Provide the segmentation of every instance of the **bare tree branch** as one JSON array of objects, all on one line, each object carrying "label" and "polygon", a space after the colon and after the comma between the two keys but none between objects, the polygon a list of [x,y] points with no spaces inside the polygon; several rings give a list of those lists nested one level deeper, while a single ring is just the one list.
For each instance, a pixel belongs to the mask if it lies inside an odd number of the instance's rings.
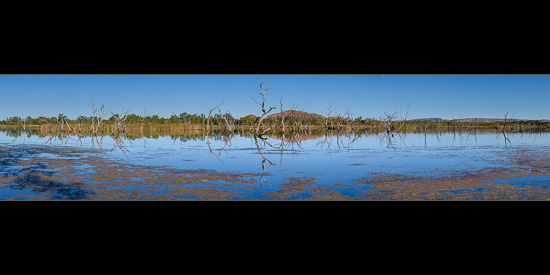
[{"label": "bare tree branch", "polygon": [[[272,88],[272,85],[271,87],[264,90],[263,87],[263,82],[256,78],[260,83],[260,95],[262,96],[262,100],[261,109],[263,113],[258,122],[254,133],[256,136],[260,136],[258,134],[261,123],[268,113],[272,111],[274,109],[276,109],[276,107],[270,107],[266,112],[265,107],[265,103],[266,101],[265,96],[265,92]],[[252,99],[258,104],[259,104],[256,100]]]}]

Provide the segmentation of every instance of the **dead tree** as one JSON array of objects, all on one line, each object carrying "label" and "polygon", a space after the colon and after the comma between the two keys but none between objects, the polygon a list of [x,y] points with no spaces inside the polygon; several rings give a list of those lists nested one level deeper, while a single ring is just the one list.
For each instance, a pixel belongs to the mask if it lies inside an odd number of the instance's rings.
[{"label": "dead tree", "polygon": [[43,117],[42,120],[43,121],[47,123],[48,127],[49,133],[53,133],[54,131],[54,129],[49,118],[48,118],[46,113],[46,116],[43,115],[39,112],[38,112],[41,117]]},{"label": "dead tree", "polygon": [[218,108],[220,118],[222,118],[223,119],[225,124],[224,123],[224,128],[227,134],[232,132],[232,128],[230,123],[228,121],[226,115],[228,114],[227,111],[225,115],[222,115],[221,109],[219,107],[223,104],[223,100],[217,107],[217,110]]},{"label": "dead tree", "polygon": [[[93,112],[93,116],[91,117],[92,125],[90,131],[92,135],[97,135],[98,131],[100,127],[103,134],[103,121],[105,116],[110,112],[111,108],[111,107],[106,111],[105,112],[105,107],[103,103],[101,107],[100,106],[99,113],[95,105],[91,99],[91,105]],[[95,128],[94,129],[94,124],[95,124]],[[95,119],[95,123],[94,122]]]},{"label": "dead tree", "polygon": [[19,117],[19,122],[22,126],[24,131],[26,130],[26,119],[24,115],[24,113],[22,113],[22,117],[20,119]]},{"label": "dead tree", "polygon": [[265,97],[265,93],[272,88],[272,84],[269,88],[263,90],[263,82],[256,78],[260,83],[260,94],[262,97],[262,103],[260,103],[255,100],[251,97],[253,101],[261,106],[261,109],[263,113],[260,118],[257,124],[254,134],[259,137],[269,130],[269,129],[264,130],[260,135],[259,133],[258,135],[260,126],[263,120],[266,116],[269,113],[274,109],[276,109],[276,107],[271,107],[266,112],[265,104],[266,100]]},{"label": "dead tree", "polygon": [[[407,108],[404,116],[403,117],[400,113],[400,118],[401,122],[399,126],[398,131],[400,131],[403,127],[406,122],[407,119],[409,115],[410,115],[409,110],[411,104],[409,104]],[[439,126],[439,121],[438,124]],[[406,130],[406,127],[405,128]]]},{"label": "dead tree", "polygon": [[289,120],[290,125],[291,129],[291,132],[294,132],[298,130],[298,118],[299,120],[297,109],[298,105],[292,105],[289,110],[290,119]]},{"label": "dead tree", "polygon": [[[390,114],[385,111],[383,112],[383,116],[380,117],[380,123],[386,134],[387,142],[388,146],[392,145],[392,139],[394,135],[393,131],[395,130],[395,126],[398,126],[397,131],[398,136],[403,140],[399,132],[403,127],[404,126],[408,116],[409,116],[409,109],[410,105],[408,106],[404,117],[401,113],[400,116],[400,122],[399,124],[395,123],[397,125],[394,125],[394,120],[398,117],[397,115],[397,111],[394,111],[394,113]],[[426,124],[425,126],[425,132],[426,130]]]},{"label": "dead tree", "polygon": [[348,108],[345,114],[346,117],[344,118],[347,126],[350,126],[352,131],[353,131],[354,122],[353,117],[353,115],[349,110]]},{"label": "dead tree", "polygon": [[[324,120],[323,119],[324,126],[324,130],[325,130],[329,129],[328,124],[330,120],[331,123],[331,129],[332,127],[332,120],[330,118],[333,110],[332,107],[332,102],[327,109],[327,114]],[[322,111],[321,114],[322,116]]]},{"label": "dead tree", "polygon": [[396,117],[397,118],[396,112],[392,113],[394,114],[389,114],[384,111],[384,116],[381,117],[380,120],[382,124],[382,126],[388,135],[390,135],[393,130],[394,130],[393,121]]},{"label": "dead tree", "polygon": [[127,125],[126,121],[128,117],[129,110],[124,111],[124,108],[121,113],[121,115],[117,114],[114,114],[111,110],[111,113],[115,119],[115,126],[112,131],[112,135],[113,134],[118,131],[119,135],[121,133],[125,133],[126,129],[128,125]]},{"label": "dead tree", "polygon": [[56,122],[60,124],[61,126],[61,132],[64,133],[64,120],[62,117],[61,119],[57,118]]},{"label": "dead tree", "polygon": [[65,122],[69,131],[70,135],[72,132],[72,130],[69,124],[69,121],[67,120],[65,120]]},{"label": "dead tree", "polygon": [[505,141],[505,145],[508,143],[506,142],[510,142],[510,141],[507,136],[506,138],[505,132],[505,128],[507,123],[508,123],[507,119],[508,111],[504,116],[504,124],[502,129],[502,133],[504,137]]},{"label": "dead tree", "polygon": [[283,97],[280,98],[280,102],[281,110],[280,108],[281,119],[282,129],[283,137],[286,132],[284,119],[283,106],[282,99]]},{"label": "dead tree", "polygon": [[24,131],[25,129],[25,120],[21,119],[23,118],[15,117],[14,121],[15,123],[15,130],[17,130],[18,125],[21,125]]},{"label": "dead tree", "polygon": [[328,111],[326,120],[325,124],[328,129],[328,122],[330,121],[331,126],[330,129],[332,130],[334,129],[333,124],[333,120],[331,118],[331,113],[335,110],[332,107],[332,102],[328,108]]},{"label": "dead tree", "polygon": [[222,105],[224,101],[223,100],[220,104],[212,108],[209,108],[209,114],[207,118],[207,127],[206,129],[208,134],[209,131],[210,123],[210,119],[213,109],[214,111],[217,107],[218,109],[220,108],[218,107]]},{"label": "dead tree", "polygon": [[504,124],[502,130],[503,134],[504,133],[506,125],[509,121],[507,119],[508,111],[504,116]]}]

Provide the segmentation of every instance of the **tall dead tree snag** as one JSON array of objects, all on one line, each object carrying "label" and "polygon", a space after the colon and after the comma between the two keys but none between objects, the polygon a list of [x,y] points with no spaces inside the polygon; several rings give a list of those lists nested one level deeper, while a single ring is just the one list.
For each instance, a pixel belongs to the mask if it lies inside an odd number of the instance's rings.
[{"label": "tall dead tree snag", "polygon": [[264,130],[261,134],[258,134],[261,123],[268,113],[269,113],[274,109],[276,109],[276,107],[271,107],[266,112],[265,104],[266,100],[265,97],[265,93],[272,88],[272,84],[269,88],[263,89],[263,82],[256,78],[260,83],[260,94],[262,97],[262,103],[257,102],[257,101],[252,98],[251,99],[255,102],[261,106],[261,109],[263,113],[260,118],[257,124],[254,134],[259,137],[265,133],[268,129]]}]

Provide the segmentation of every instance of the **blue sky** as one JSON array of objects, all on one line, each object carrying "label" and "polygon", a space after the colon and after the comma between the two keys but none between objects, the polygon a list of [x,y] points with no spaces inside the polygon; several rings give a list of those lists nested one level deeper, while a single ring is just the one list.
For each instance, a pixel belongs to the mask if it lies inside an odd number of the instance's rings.
[{"label": "blue sky", "polygon": [[146,108],[148,114],[156,114],[167,118],[173,113],[208,113],[208,109],[224,101],[222,112],[229,111],[235,118],[250,114],[261,115],[260,107],[249,98],[260,100],[258,77],[264,82],[264,87],[274,86],[266,94],[268,106],[278,107],[272,113],[279,112],[279,100],[282,96],[285,111],[295,104],[298,110],[326,114],[329,104],[341,115],[348,110],[355,116],[379,118],[383,111],[397,111],[403,113],[409,105],[410,118],[437,117],[447,118],[490,117],[502,117],[507,111],[513,118],[530,119],[550,119],[550,75],[0,75],[0,119],[15,115],[37,117],[40,113],[55,116],[62,113],[73,119],[80,114],[91,116],[90,97],[95,103],[110,106],[115,113],[131,107],[131,113],[142,114]]}]

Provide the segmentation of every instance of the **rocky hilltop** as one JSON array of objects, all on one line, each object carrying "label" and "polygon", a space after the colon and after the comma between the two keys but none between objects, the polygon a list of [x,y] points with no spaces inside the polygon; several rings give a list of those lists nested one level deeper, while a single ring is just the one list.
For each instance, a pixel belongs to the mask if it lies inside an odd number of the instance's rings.
[{"label": "rocky hilltop", "polygon": [[[314,113],[309,113],[301,111],[291,110],[286,110],[288,111],[283,111],[283,113],[285,117],[289,116],[293,116],[305,118],[312,118],[316,119],[319,118],[324,119],[325,117],[321,115]],[[268,118],[272,118],[276,119],[281,117],[281,113],[280,112],[278,113],[272,114],[266,117]]]}]

